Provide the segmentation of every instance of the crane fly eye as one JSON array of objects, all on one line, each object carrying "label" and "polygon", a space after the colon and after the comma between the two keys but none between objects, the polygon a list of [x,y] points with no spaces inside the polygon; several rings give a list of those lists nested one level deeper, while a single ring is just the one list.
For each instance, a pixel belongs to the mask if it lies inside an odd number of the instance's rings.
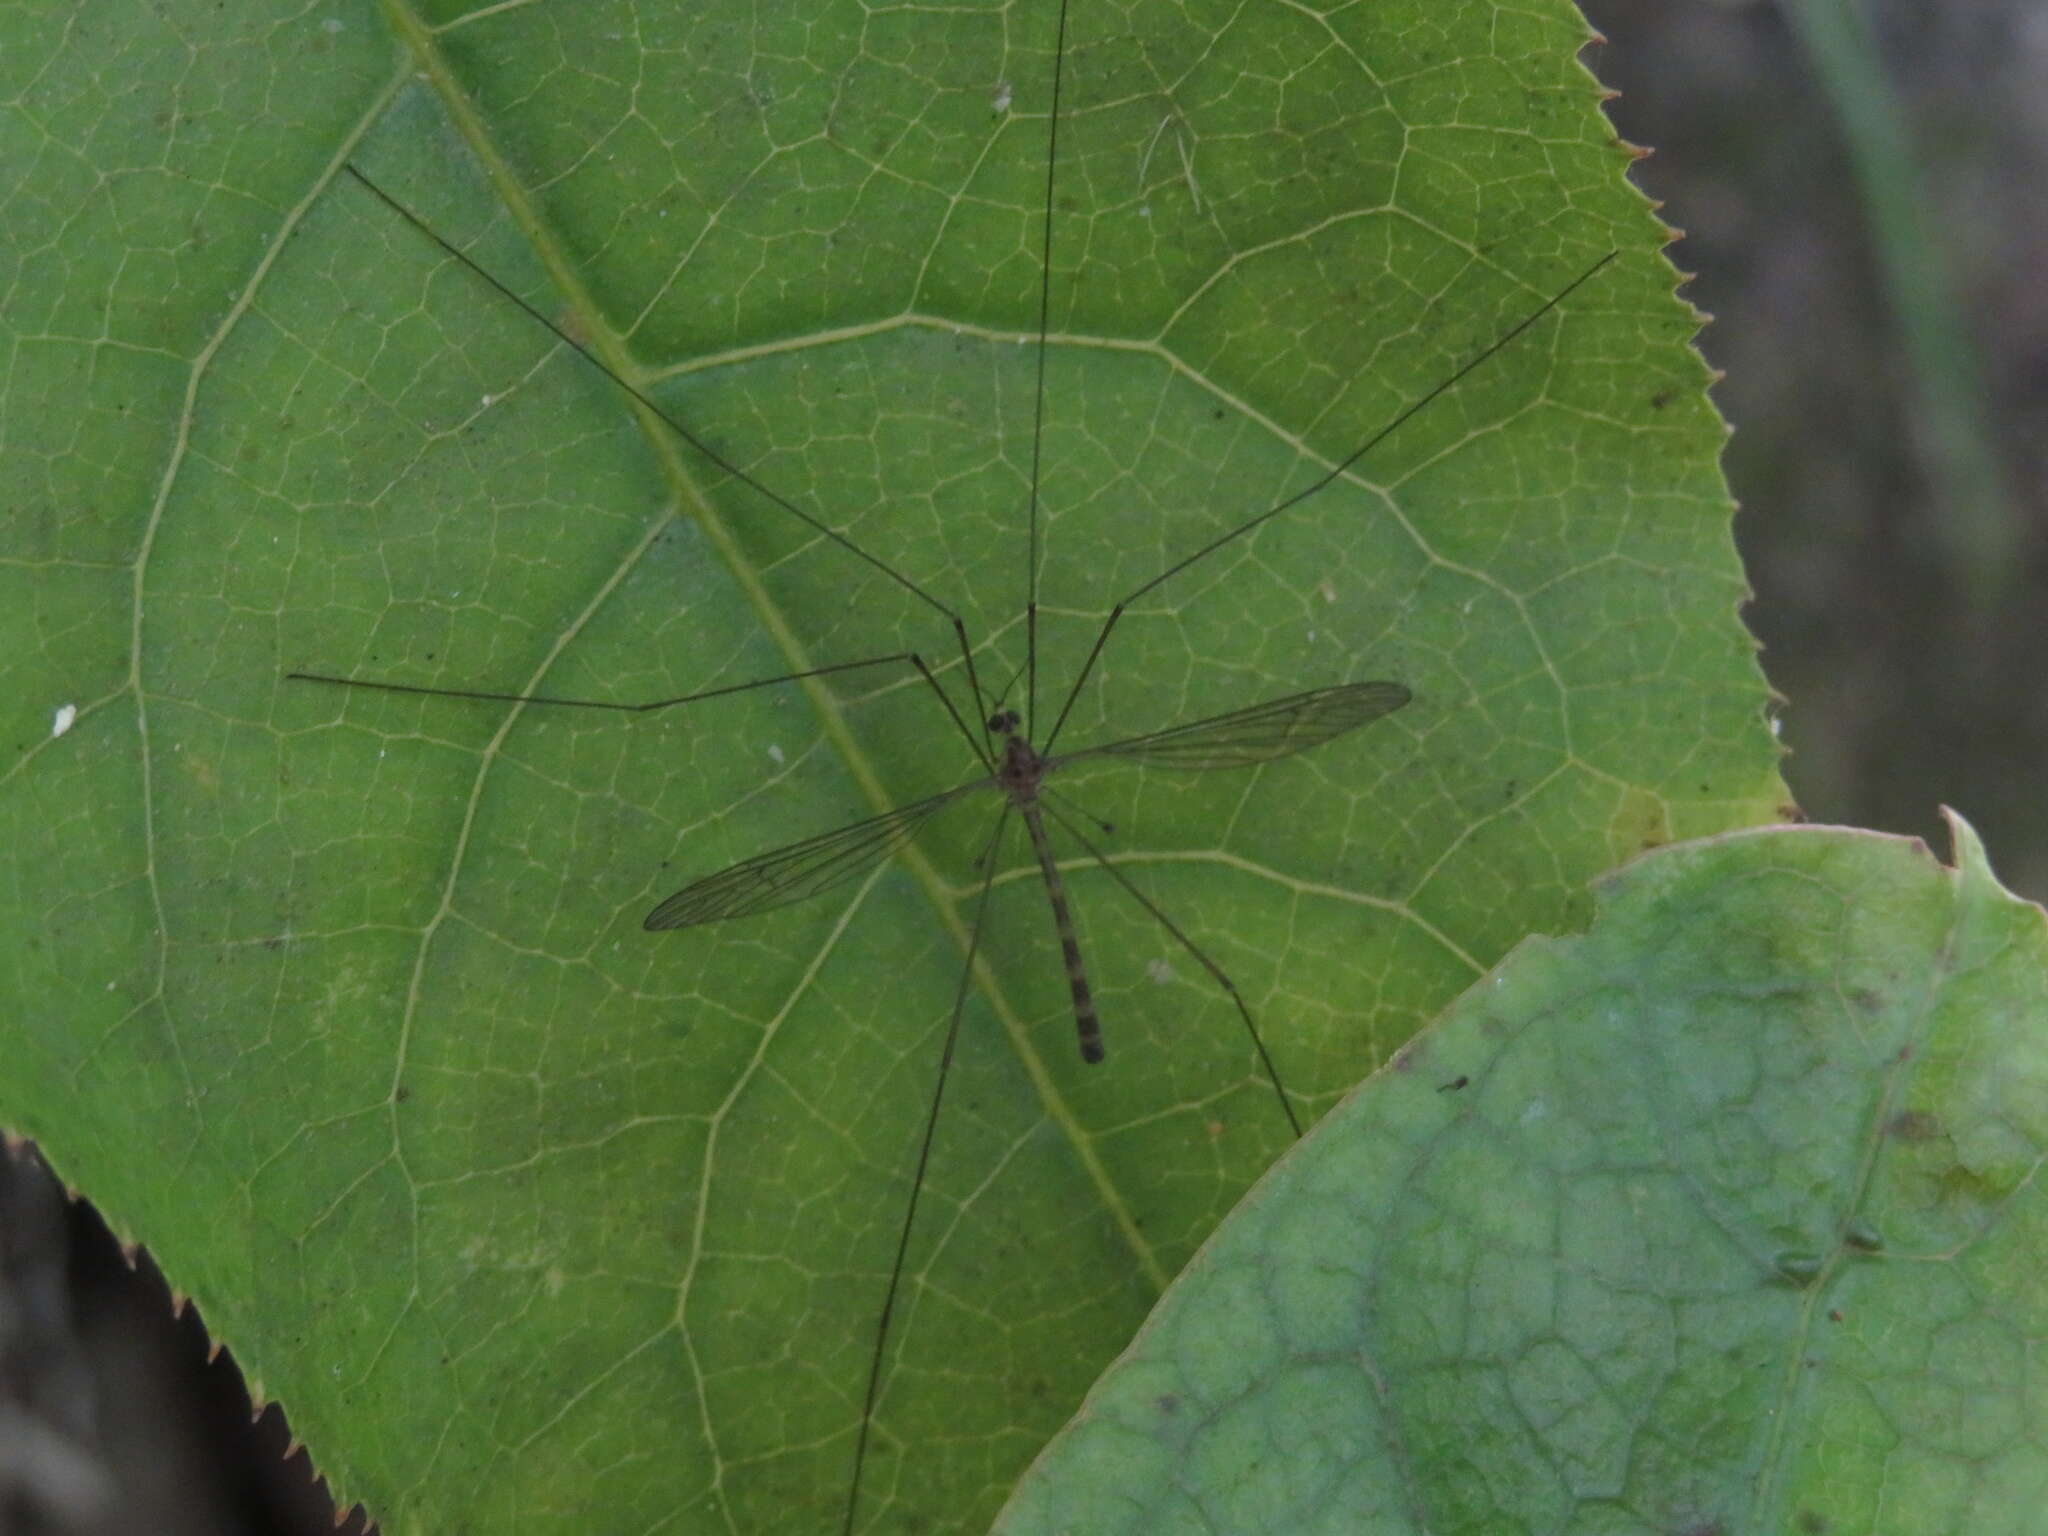
[{"label": "crane fly eye", "polygon": [[1014,710],[1005,710],[997,713],[988,720],[988,729],[994,734],[1006,734],[1016,729],[1021,719]]}]

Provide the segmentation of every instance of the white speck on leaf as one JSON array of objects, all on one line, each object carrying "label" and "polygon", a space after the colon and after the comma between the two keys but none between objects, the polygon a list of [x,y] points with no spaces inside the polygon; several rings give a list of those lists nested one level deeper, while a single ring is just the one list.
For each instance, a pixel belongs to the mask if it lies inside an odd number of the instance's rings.
[{"label": "white speck on leaf", "polygon": [[1010,110],[1013,98],[1012,87],[1008,82],[999,82],[993,100],[992,109],[995,114],[1004,114]]},{"label": "white speck on leaf", "polygon": [[1163,959],[1154,959],[1147,964],[1146,971],[1149,978],[1156,984],[1164,985],[1174,979],[1174,973],[1170,964]]},{"label": "white speck on leaf", "polygon": [[785,754],[779,745],[772,744],[767,748],[768,755],[779,767],[785,763]]},{"label": "white speck on leaf", "polygon": [[60,737],[67,733],[76,720],[78,711],[75,704],[67,703],[58,708],[54,714],[51,733],[52,739]]}]

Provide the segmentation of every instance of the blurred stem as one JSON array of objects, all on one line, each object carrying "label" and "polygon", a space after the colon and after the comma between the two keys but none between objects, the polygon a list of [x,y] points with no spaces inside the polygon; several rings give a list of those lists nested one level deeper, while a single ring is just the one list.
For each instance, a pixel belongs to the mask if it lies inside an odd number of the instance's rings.
[{"label": "blurred stem", "polygon": [[1981,370],[1956,303],[1943,247],[1935,232],[1904,120],[1858,0],[1786,0],[1787,15],[1799,33],[1842,130],[1917,389],[1919,423],[1939,515],[1934,533],[1973,615],[1989,617],[2009,590],[2018,566],[2018,538],[1985,419]]}]

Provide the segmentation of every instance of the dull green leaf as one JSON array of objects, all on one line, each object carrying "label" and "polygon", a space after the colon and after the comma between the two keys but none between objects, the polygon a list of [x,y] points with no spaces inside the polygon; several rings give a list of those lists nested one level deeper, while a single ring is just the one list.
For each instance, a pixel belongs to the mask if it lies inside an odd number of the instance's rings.
[{"label": "dull green leaf", "polygon": [[[8,496],[0,529],[7,917],[0,957],[0,1111],[192,1294],[337,1485],[394,1530],[837,1530],[877,1319],[988,829],[963,807],[867,882],[759,921],[650,937],[641,917],[691,877],[968,777],[973,758],[902,665],[636,719],[350,692],[283,681],[290,670],[615,700],[658,698],[914,647],[959,685],[948,625],[912,594],[645,423],[615,390],[347,178],[353,162],[637,379],[729,459],[962,614],[985,682],[1028,701],[1021,667],[1052,12],[1050,7],[509,5],[435,15],[332,5],[152,10],[115,29],[18,12],[5,50]],[[1066,789],[1108,821],[1117,863],[1236,979],[1305,1113],[1325,1107],[1526,932],[1578,921],[1586,876],[1645,845],[1759,820],[1779,802],[1693,326],[1576,52],[1587,32],[1566,5],[1111,8],[1079,3],[1068,29],[1043,424],[1040,735],[1114,600],[1248,516],[1303,488],[1610,249],[1620,258],[1335,485],[1134,604],[1077,700],[1062,745],[1080,746],[1331,682],[1395,678],[1417,701],[1370,730],[1255,774],[1075,773]],[[1005,848],[876,1417],[862,1527],[972,1528],[1288,1133],[1233,1011],[1175,941],[1080,858],[1068,875],[1108,1034],[1109,1062],[1081,1067],[1042,896],[1018,847]]]},{"label": "dull green leaf", "polygon": [[2048,1141],[2048,933],[2039,910],[1998,888],[1972,832],[1958,821],[1959,868],[1941,869],[1918,843],[1831,829],[1772,830],[1652,854],[1604,884],[1601,915],[1583,939],[1529,941],[1327,1119],[1222,1226],[1019,1490],[998,1531],[1197,1532],[1827,1532],[2034,1532],[2048,1487],[2047,1389],[2022,1363],[2048,1307],[2040,1262],[2048,1205],[2035,1181]]}]

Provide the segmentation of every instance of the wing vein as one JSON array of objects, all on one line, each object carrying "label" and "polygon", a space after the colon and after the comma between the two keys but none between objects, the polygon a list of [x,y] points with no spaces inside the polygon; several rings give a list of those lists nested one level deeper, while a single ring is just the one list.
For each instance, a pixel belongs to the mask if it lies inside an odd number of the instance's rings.
[{"label": "wing vein", "polygon": [[670,930],[753,915],[810,898],[857,878],[906,841],[943,806],[992,781],[981,779],[857,822],[751,857],[683,887],[654,908],[643,924],[648,931]]},{"label": "wing vein", "polygon": [[1272,700],[1199,721],[1084,750],[1055,760],[1059,766],[1090,758],[1115,757],[1164,767],[1194,770],[1254,766],[1303,752],[1406,706],[1413,696],[1404,685],[1383,680],[1330,686]]}]

